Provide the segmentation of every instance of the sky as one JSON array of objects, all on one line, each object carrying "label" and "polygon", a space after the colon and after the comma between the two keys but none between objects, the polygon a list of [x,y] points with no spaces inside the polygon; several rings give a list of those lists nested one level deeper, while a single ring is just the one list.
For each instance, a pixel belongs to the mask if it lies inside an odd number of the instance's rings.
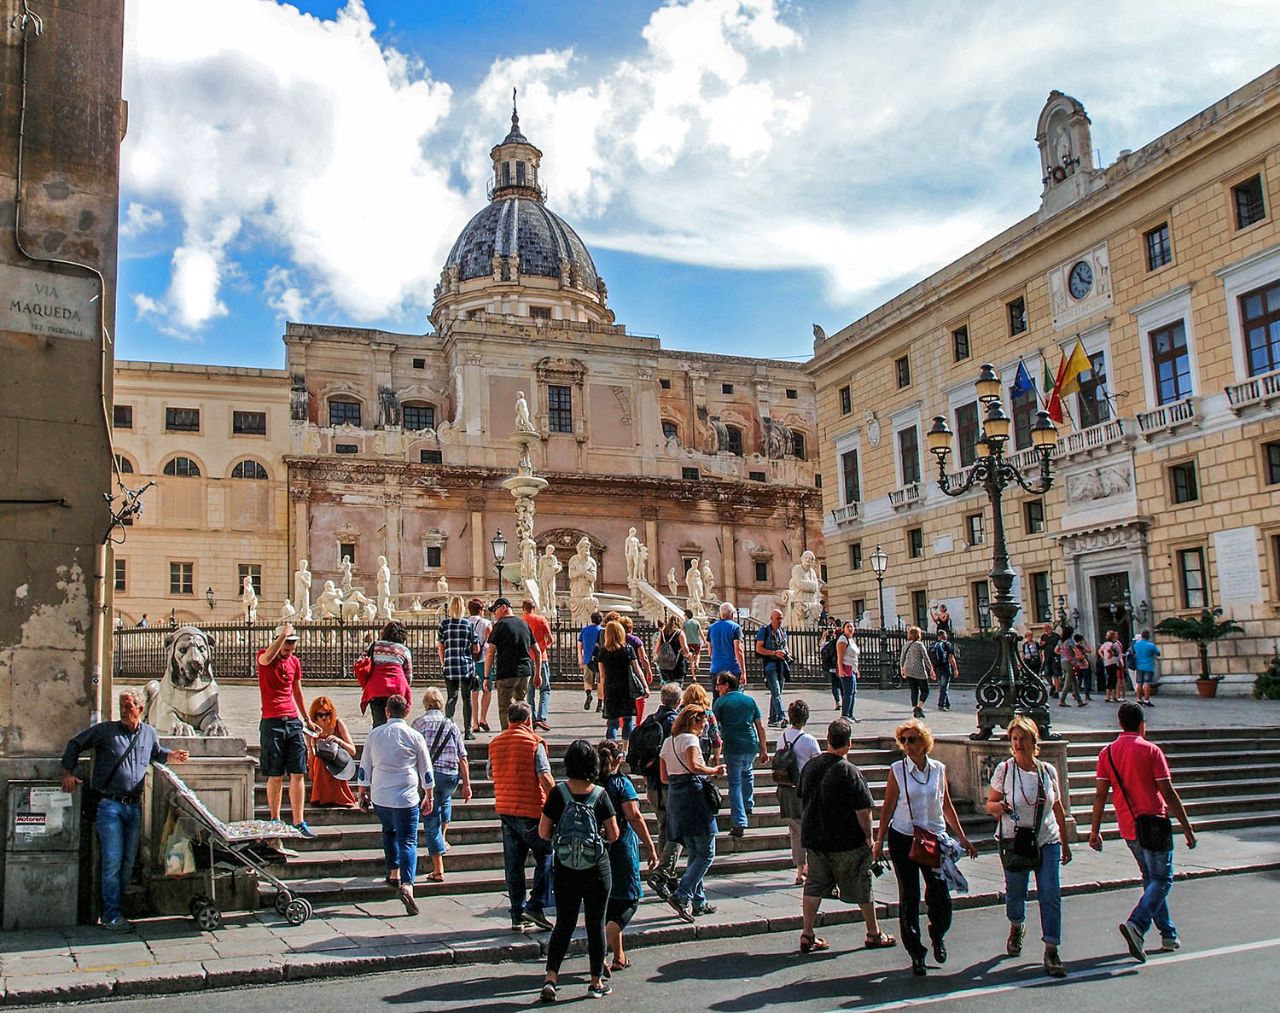
[{"label": "sky", "polygon": [[1280,51],[1280,23],[1271,0],[1163,0],[1087,0],[1062,5],[984,0],[667,0],[444,2],[437,0],[131,0],[126,6],[125,94],[130,117],[123,147],[117,357],[280,368],[285,320],[425,333],[433,290],[453,239],[484,204],[490,149],[508,130],[512,87],[519,88],[521,129],[542,151],[549,206],[579,232],[593,255],[619,322],[672,348],[803,359],[811,353],[813,322],[832,333],[1038,208],[1041,184],[1034,123],[1052,88],[1076,96],[1090,113],[1099,165],[1141,146],[1271,67]]}]

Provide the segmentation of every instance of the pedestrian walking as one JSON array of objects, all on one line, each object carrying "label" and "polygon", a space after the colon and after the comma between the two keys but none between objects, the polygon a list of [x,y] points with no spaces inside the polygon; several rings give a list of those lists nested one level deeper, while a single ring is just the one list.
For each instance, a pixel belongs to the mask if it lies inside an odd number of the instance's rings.
[{"label": "pedestrian walking", "polygon": [[[592,702],[592,694],[596,691],[598,683],[598,671],[594,656],[596,645],[603,632],[602,614],[598,611],[591,613],[589,621],[580,631],[577,639],[579,664],[582,675],[585,694],[584,710],[590,710]],[[597,702],[596,709],[599,714],[602,710],[602,702]]]},{"label": "pedestrian walking", "polygon": [[606,737],[613,740],[619,736],[619,725],[623,740],[630,740],[635,721],[635,699],[645,679],[633,647],[628,642],[623,624],[616,619],[605,623],[603,636],[597,643],[594,656],[599,672],[599,691],[603,706],[603,715],[606,722]]},{"label": "pedestrian walking", "polygon": [[801,824],[803,809],[798,792],[799,779],[807,763],[822,751],[817,739],[805,730],[810,714],[809,706],[802,698],[791,702],[788,708],[789,727],[780,734],[773,758],[773,778],[777,788],[780,814],[787,825],[793,865],[796,871],[795,884],[800,885],[805,882],[806,870],[805,848],[802,843]]},{"label": "pedestrian walking", "polygon": [[350,808],[356,804],[348,782],[335,777],[318,754],[316,747],[320,742],[327,742],[344,751],[354,760],[357,751],[350,731],[337,714],[336,707],[331,698],[321,695],[313,698],[309,711],[310,718],[317,731],[317,737],[314,741],[307,739],[308,757],[308,777],[311,783],[310,803],[314,805],[343,807]]},{"label": "pedestrian walking", "polygon": [[468,622],[472,625],[476,638],[476,651],[474,659],[474,675],[471,686],[472,722],[465,730],[464,739],[471,740],[478,731],[491,731],[486,720],[491,701],[493,687],[485,678],[485,660],[487,653],[487,644],[492,625],[483,614],[484,609],[482,601],[478,598],[471,598],[468,603]]},{"label": "pedestrian walking", "polygon": [[424,714],[413,721],[413,728],[419,732],[427,744],[434,777],[434,804],[430,813],[424,813],[422,824],[432,871],[426,878],[432,882],[444,882],[444,854],[448,851],[447,832],[452,816],[453,799],[460,786],[462,802],[469,802],[472,797],[467,751],[461,733],[443,710],[445,703],[444,695],[438,687],[429,687],[423,697]]},{"label": "pedestrian walking", "polygon": [[1034,630],[1029,627],[1025,631],[1023,641],[1019,644],[1021,658],[1024,668],[1038,675],[1043,671],[1043,656],[1040,642]]},{"label": "pedestrian walking", "polygon": [[417,839],[420,814],[431,814],[433,807],[433,774],[427,744],[420,733],[407,724],[408,701],[398,693],[385,700],[386,722],[374,728],[366,739],[360,762],[360,792],[362,806],[367,792],[382,828],[382,841],[387,872],[386,882],[394,887],[408,914],[417,915],[419,909],[413,893],[418,857]]},{"label": "pedestrian walking", "polygon": [[1179,949],[1180,937],[1166,904],[1174,879],[1174,838],[1169,812],[1178,820],[1188,849],[1196,848],[1197,839],[1184,806],[1172,782],[1167,760],[1161,749],[1146,738],[1146,721],[1141,706],[1127,701],[1118,707],[1119,736],[1099,754],[1089,842],[1093,850],[1102,851],[1101,823],[1106,801],[1110,792],[1121,836],[1135,858],[1142,876],[1143,892],[1136,906],[1119,928],[1133,958],[1141,963],[1146,961],[1144,942],[1146,933],[1153,923],[1161,934],[1163,951]]},{"label": "pedestrian walking", "polygon": [[1078,633],[1073,636],[1072,654],[1073,662],[1075,666],[1078,683],[1086,702],[1091,702],[1091,696],[1093,685],[1093,676],[1096,657],[1096,652],[1083,635]]},{"label": "pedestrian walking", "polygon": [[782,623],[783,614],[781,609],[775,608],[771,611],[769,623],[758,628],[755,639],[755,653],[764,659],[763,670],[769,694],[768,726],[773,729],[786,727],[782,701],[782,693],[789,671],[789,656],[787,648],[787,632]]},{"label": "pedestrian walking", "polygon": [[687,678],[694,659],[679,619],[671,614],[655,636],[654,658],[663,683],[683,683]]},{"label": "pedestrian walking", "polygon": [[658,868],[659,854],[640,809],[638,796],[629,776],[623,772],[626,757],[617,740],[604,740],[597,745],[600,770],[599,784],[606,792],[618,818],[619,837],[608,846],[612,883],[606,907],[605,931],[607,951],[613,955],[609,967],[613,973],[631,966],[625,952],[624,930],[636,911],[643,895],[640,859],[642,846],[647,860],[648,871],[652,874]]},{"label": "pedestrian walking", "polygon": [[712,700],[707,690],[697,683],[692,683],[685,687],[681,697],[680,711],[690,707],[705,711],[706,719],[699,736],[699,742],[704,761],[718,767],[723,757],[723,740],[719,724],[712,710]]},{"label": "pedestrian walking", "polygon": [[1067,831],[1063,796],[1053,764],[1039,762],[1039,729],[1035,722],[1020,714],[1007,726],[1012,757],[995,767],[985,810],[998,820],[997,834],[1005,880],[1006,914],[1010,924],[1005,953],[1016,958],[1022,954],[1029,880],[1034,872],[1044,948],[1043,967],[1051,977],[1064,977],[1067,972],[1059,956],[1062,916],[1059,866],[1071,863],[1072,857]]},{"label": "pedestrian walking", "polygon": [[736,611],[731,602],[722,602],[719,608],[719,618],[709,626],[707,635],[710,643],[710,673],[714,685],[718,675],[724,672],[733,674],[740,682],[745,683],[745,662],[743,644],[742,628],[735,619]]},{"label": "pedestrian walking", "polygon": [[856,641],[853,621],[846,621],[836,641],[837,683],[839,694],[840,716],[852,722],[858,722],[855,712],[856,708],[857,683],[860,667],[860,649]]},{"label": "pedestrian walking", "polygon": [[802,898],[803,925],[799,945],[802,954],[827,950],[831,945],[814,931],[821,901],[834,894],[844,904],[858,904],[866,927],[865,947],[872,949],[892,947],[897,940],[880,929],[873,897],[871,836],[873,800],[862,772],[846,758],[851,745],[852,724],[840,717],[828,725],[826,750],[809,761],[800,775],[798,792],[803,803],[802,838],[808,871]]},{"label": "pedestrian walking", "polygon": [[138,693],[126,690],[118,695],[120,719],[96,723],[70,739],[62,757],[61,790],[70,796],[82,781],[74,772],[82,753],[94,751],[87,803],[100,847],[101,924],[113,932],[127,932],[133,927],[124,914],[123,892],[132,879],[142,825],[142,795],[146,776],[151,763],[184,763],[190,758],[187,750],[162,748],[155,727],[142,721],[144,705]]},{"label": "pedestrian walking", "polygon": [[486,651],[485,679],[496,686],[497,704],[500,714],[506,714],[514,702],[524,701],[534,673],[533,665],[534,645],[531,629],[523,620],[513,614],[510,600],[500,596],[491,604],[490,611],[495,616]]},{"label": "pedestrian walking", "polygon": [[936,634],[936,640],[929,646],[929,655],[938,683],[938,710],[950,711],[949,686],[954,678],[958,677],[958,664],[955,648],[945,628],[939,628]]},{"label": "pedestrian walking", "polygon": [[886,840],[898,884],[900,937],[911,959],[913,973],[923,977],[927,972],[925,960],[928,950],[922,940],[919,922],[922,878],[930,939],[935,960],[942,965],[948,957],[944,939],[952,920],[952,904],[948,884],[941,872],[941,837],[949,828],[956,841],[973,858],[978,854],[960,823],[951,800],[944,765],[929,756],[934,744],[933,735],[923,721],[914,718],[898,726],[894,735],[905,757],[890,766],[873,859],[881,860]]},{"label": "pedestrian walking", "polygon": [[654,680],[653,673],[648,654],[642,640],[634,631],[634,623],[630,616],[620,616],[616,613],[609,613],[616,621],[620,621],[624,629],[626,642],[633,650],[640,667],[644,691],[634,696],[634,716],[637,723],[643,720],[648,694]]},{"label": "pedestrian walking", "polygon": [[1132,644],[1130,649],[1133,655],[1135,674],[1136,698],[1139,704],[1148,707],[1152,707],[1151,694],[1155,680],[1156,660],[1161,654],[1160,648],[1152,641],[1150,630],[1144,629],[1137,640]]},{"label": "pedestrian walking", "polygon": [[454,720],[459,698],[462,702],[462,726],[470,736],[474,718],[471,689],[475,673],[475,660],[479,652],[479,643],[475,625],[464,616],[466,606],[461,595],[452,595],[448,601],[446,615],[438,625],[437,649],[447,693],[447,704],[444,713],[449,720]]},{"label": "pedestrian walking", "polygon": [[708,766],[704,763],[699,738],[707,719],[707,711],[687,706],[678,715],[672,727],[672,735],[664,742],[660,756],[660,776],[668,788],[667,839],[680,842],[686,850],[686,870],[679,883],[668,898],[668,903],[683,921],[692,922],[696,916],[715,912],[706,900],[704,879],[715,857],[716,812],[709,797],[708,778],[725,774],[725,765]]},{"label": "pedestrian walking", "polygon": [[412,659],[410,650],[406,647],[407,629],[401,622],[393,620],[385,624],[379,635],[366,649],[364,657],[356,664],[356,679],[362,690],[360,712],[370,712],[373,727],[378,727],[387,722],[386,701],[394,694],[409,699],[412,676]]},{"label": "pedestrian walking", "polygon": [[716,685],[718,696],[712,708],[720,727],[724,743],[724,754],[728,775],[731,820],[730,837],[743,837],[754,808],[754,762],[758,758],[761,765],[769,761],[765,727],[756,701],[746,693],[737,676],[726,670],[717,676]]},{"label": "pedestrian walking", "polygon": [[1103,682],[1106,702],[1120,702],[1124,700],[1127,678],[1124,673],[1123,655],[1124,649],[1120,642],[1118,630],[1107,630],[1103,643],[1098,647],[1103,670]]},{"label": "pedestrian walking", "polygon": [[922,638],[922,630],[917,626],[910,626],[907,631],[907,639],[900,656],[900,674],[909,685],[914,718],[922,719],[925,713],[924,704],[928,700],[929,681],[936,681],[937,677]]},{"label": "pedestrian walking", "polygon": [[589,996],[600,999],[613,991],[604,979],[605,923],[612,884],[611,864],[608,846],[618,839],[619,829],[614,808],[605,789],[595,783],[599,775],[599,756],[589,742],[580,738],[570,743],[564,754],[566,780],[554,786],[544,803],[537,831],[554,856],[553,877],[556,900],[556,921],[548,943],[545,978],[539,998],[544,1002],[555,1002],[560,969],[581,911],[584,915],[590,971]]},{"label": "pedestrian walking", "polygon": [[[844,705],[840,675],[841,668],[838,641],[844,631],[842,627],[834,625],[834,619],[831,625],[823,628],[820,638],[819,657],[822,666],[828,675],[836,712],[843,713]],[[849,629],[849,639],[852,639],[853,622],[843,624]],[[854,686],[856,692],[856,680]]]},{"label": "pedestrian walking", "polygon": [[[681,847],[678,841],[667,839],[668,786],[662,781],[660,766],[661,746],[671,735],[680,704],[681,694],[679,683],[671,682],[661,686],[659,707],[632,736],[627,755],[627,762],[632,774],[639,773],[646,777],[647,797],[656,817],[659,854],[657,865],[650,871],[647,882],[664,902],[676,887],[678,880],[675,871]],[[657,732],[661,733],[656,750],[652,746],[652,736],[648,728],[651,722]]]},{"label": "pedestrian walking", "polygon": [[535,605],[531,599],[523,599],[522,604],[523,620],[529,627],[534,641],[534,676],[528,692],[528,701],[532,709],[535,730],[550,731],[549,714],[551,699],[551,676],[550,653],[553,642],[550,627],[546,619],[535,611]]},{"label": "pedestrian walking", "polygon": [[1059,706],[1067,706],[1067,695],[1072,695],[1078,707],[1086,706],[1086,702],[1081,695],[1081,676],[1087,671],[1089,662],[1083,648],[1083,637],[1072,634],[1062,640],[1062,685],[1059,701]]},{"label": "pedestrian walking", "polygon": [[[489,744],[489,771],[494,787],[494,805],[502,826],[504,873],[508,894],[512,931],[521,932],[528,926],[551,931],[552,925],[544,913],[551,874],[551,849],[539,834],[539,823],[548,794],[555,784],[545,743],[532,728],[531,711],[523,699],[509,703],[505,717],[507,725]],[[526,896],[525,864],[532,853],[534,867],[532,891]]]},{"label": "pedestrian walking", "polygon": [[691,659],[688,677],[696,682],[698,676],[700,658],[703,651],[703,632],[701,622],[695,618],[693,612],[686,608],[684,612],[684,620],[682,628],[691,655]]},{"label": "pedestrian walking", "polygon": [[257,654],[257,671],[261,704],[259,770],[266,779],[266,791],[269,817],[274,820],[280,819],[284,777],[289,776],[289,798],[293,825],[308,839],[316,837],[305,820],[305,772],[307,764],[307,750],[303,728],[315,729],[307,711],[302,691],[302,665],[296,653],[298,637],[292,625],[286,622],[276,629],[273,642]]}]

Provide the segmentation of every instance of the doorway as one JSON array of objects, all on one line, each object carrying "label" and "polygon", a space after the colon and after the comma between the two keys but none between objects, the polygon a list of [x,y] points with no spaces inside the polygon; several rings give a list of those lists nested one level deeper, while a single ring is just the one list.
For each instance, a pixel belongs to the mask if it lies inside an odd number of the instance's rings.
[{"label": "doorway", "polygon": [[1131,620],[1125,608],[1126,597],[1130,590],[1129,573],[1124,571],[1097,575],[1091,578],[1092,599],[1094,607],[1095,633],[1095,648],[1100,644],[1108,630],[1115,629],[1119,634],[1122,644],[1129,644],[1132,637]]}]

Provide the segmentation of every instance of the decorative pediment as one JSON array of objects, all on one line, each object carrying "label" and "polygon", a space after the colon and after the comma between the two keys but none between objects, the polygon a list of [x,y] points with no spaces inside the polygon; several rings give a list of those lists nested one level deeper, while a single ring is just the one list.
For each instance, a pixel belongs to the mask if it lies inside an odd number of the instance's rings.
[{"label": "decorative pediment", "polygon": [[336,529],[334,535],[340,543],[345,543],[358,542],[360,535],[359,529],[349,523],[345,523]]},{"label": "decorative pediment", "polygon": [[578,359],[574,358],[546,356],[535,364],[536,377],[540,383],[551,383],[561,385],[581,384],[587,370],[586,364]]}]

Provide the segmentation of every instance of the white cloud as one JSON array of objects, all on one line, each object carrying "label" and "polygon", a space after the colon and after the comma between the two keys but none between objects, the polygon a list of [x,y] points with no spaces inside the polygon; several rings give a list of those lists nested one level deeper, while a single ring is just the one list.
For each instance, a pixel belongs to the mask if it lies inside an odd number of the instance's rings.
[{"label": "white cloud", "polygon": [[279,265],[273,265],[268,270],[263,289],[269,305],[276,311],[277,315],[286,320],[301,321],[308,308],[308,301],[304,296],[293,272]]},{"label": "white cloud", "polygon": [[120,231],[123,236],[134,238],[163,225],[165,220],[163,213],[159,209],[152,208],[138,202],[134,201],[128,204],[124,222],[120,225]]}]

